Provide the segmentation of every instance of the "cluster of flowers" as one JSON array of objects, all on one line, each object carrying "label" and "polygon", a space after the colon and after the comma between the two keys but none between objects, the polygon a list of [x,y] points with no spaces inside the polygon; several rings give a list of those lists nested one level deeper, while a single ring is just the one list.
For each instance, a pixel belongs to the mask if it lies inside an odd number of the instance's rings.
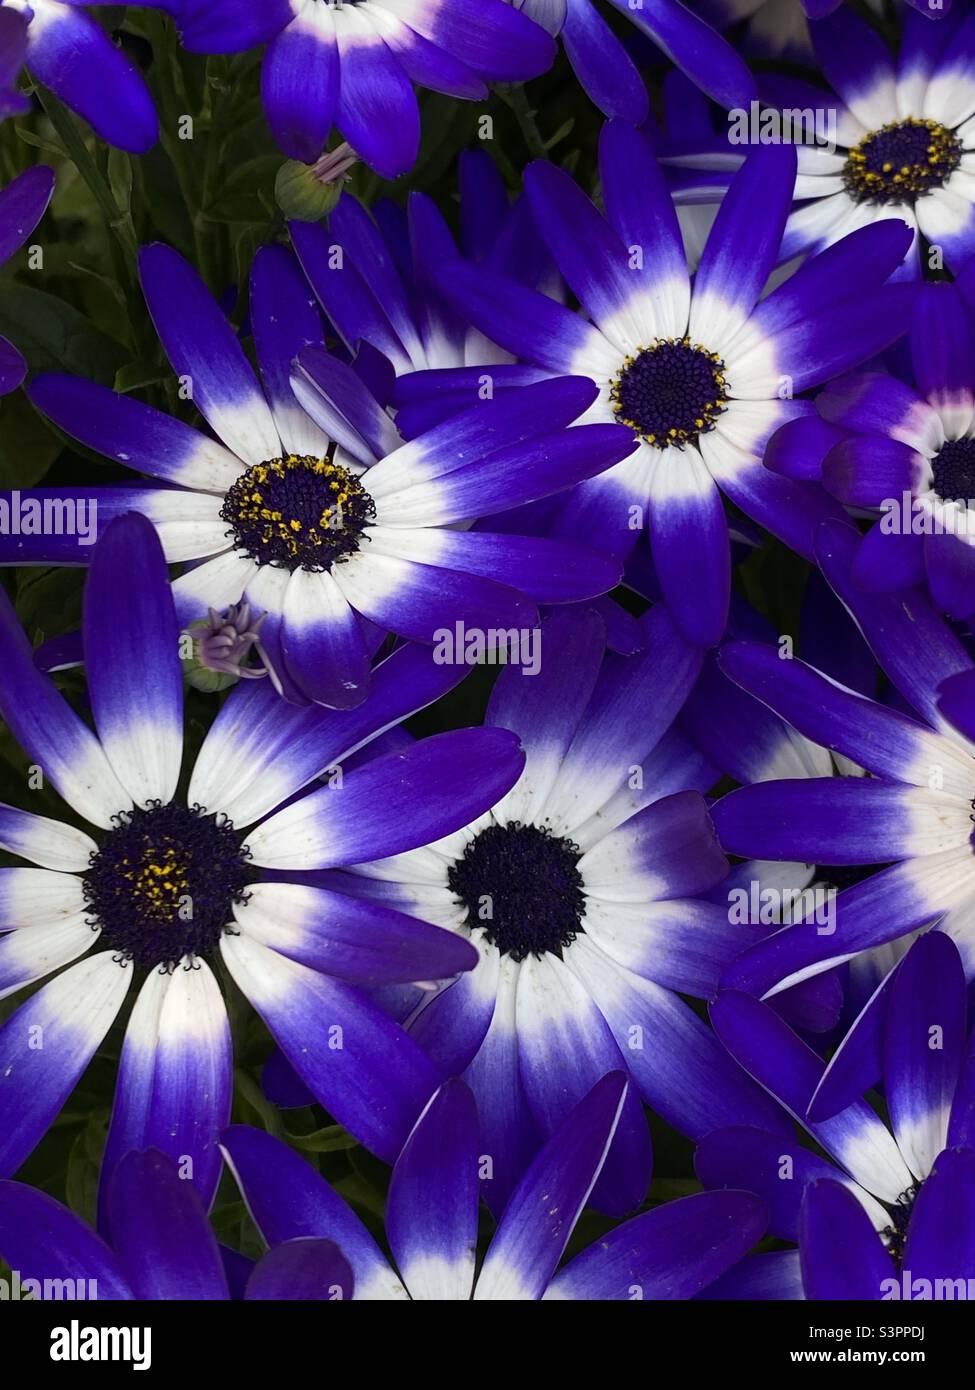
[{"label": "cluster of flowers", "polygon": [[[383,179],[409,172],[420,148],[419,87],[473,102],[546,72],[562,45],[581,86],[605,115],[597,171],[532,161],[515,202],[483,149],[461,160],[460,241],[428,197],[368,208],[344,191],[325,222],[295,222],[252,260],[246,346],[193,264],[166,244],[143,246],[137,268],[149,316],[195,413],[178,417],[74,374],[28,371],[17,346],[0,339],[0,393],[20,389],[61,434],[138,475],[131,484],[27,488],[0,497],[0,564],[87,567],[82,628],[34,648],[1,590],[0,713],[28,760],[65,802],[64,820],[0,805],[0,846],[24,864],[0,869],[0,998],[27,992],[0,1024],[0,1255],[24,1277],[97,1279],[100,1297],[230,1299],[882,1299],[975,1282],[975,1048],[967,1012],[975,934],[975,5],[901,6],[876,25],[833,0],[642,0],[156,0],[193,53],[263,52],[265,117],[285,156],[317,167],[333,131]],[[5,0],[0,6],[0,116],[26,110],[21,65],[114,146],[145,153],[160,129],[144,78],[79,0]],[[233,1123],[234,1018],[249,1007],[274,1039],[263,1080],[268,1107],[317,1106],[390,1169],[385,1246],[308,1160],[271,1132]],[[126,1020],[98,1193],[98,1229],[14,1175],[47,1133],[118,1019]],[[770,543],[801,556],[808,582],[795,644],[733,592],[734,567]],[[414,737],[403,722],[437,704],[498,649],[504,655],[482,726]],[[46,215],[54,174],[35,164],[0,190],[0,262],[16,255]],[[695,1144],[696,1192],[652,1203],[649,1111]],[[220,1245],[207,1216],[227,1167],[268,1250],[256,1263]],[[213,716],[201,740],[183,730],[186,675],[209,677]],[[826,113],[808,142],[765,139],[767,112]],[[651,117],[643,70],[666,55],[665,121]],[[97,507],[96,544],[42,521]],[[587,1206],[606,1234],[564,1256]],[[60,690],[55,673],[83,665],[86,704]],[[480,1203],[497,1225],[477,1256]],[[728,110],[756,118],[746,144]]]}]

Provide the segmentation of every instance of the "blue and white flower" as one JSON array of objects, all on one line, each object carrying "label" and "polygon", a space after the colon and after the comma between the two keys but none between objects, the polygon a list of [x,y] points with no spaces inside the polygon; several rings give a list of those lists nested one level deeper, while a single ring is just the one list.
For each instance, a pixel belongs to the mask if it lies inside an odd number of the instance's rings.
[{"label": "blue and white flower", "polygon": [[531,675],[509,665],[495,683],[486,718],[489,726],[517,732],[527,756],[524,774],[513,790],[459,832],[414,853],[356,867],[341,885],[450,929],[476,946],[480,960],[475,970],[436,994],[403,991],[402,1010],[410,1031],[447,1072],[463,1076],[475,1093],[484,1140],[494,1157],[494,1175],[484,1189],[492,1209],[500,1212],[524,1166],[590,1086],[608,1071],[626,1069],[634,1081],[598,1191],[598,1205],[618,1216],[643,1201],[650,1175],[650,1146],[641,1099],[683,1132],[699,1137],[716,1125],[765,1114],[763,1100],[729,1063],[710,1032],[678,993],[708,998],[728,963],[756,937],[754,926],[730,923],[727,903],[700,900],[727,874],[702,794],[716,778],[711,765],[671,726],[700,670],[702,654],[682,638],[662,603],[641,620],[644,651],[630,658],[606,652],[601,616],[584,608],[551,612],[542,622],[539,670]]},{"label": "blue and white flower", "polygon": [[[776,1098],[828,1156],[821,1157],[791,1139],[745,1127],[713,1131],[696,1151],[696,1169],[707,1188],[743,1188],[760,1194],[768,1207],[772,1234],[797,1243],[800,1249],[755,1256],[730,1273],[713,1296],[775,1297],[825,1299],[933,1298],[932,1281],[964,1280],[964,1292],[946,1296],[968,1298],[975,1285],[975,1071],[967,1027],[965,974],[955,944],[941,932],[930,932],[917,940],[894,974],[885,1011],[852,1049],[845,1039],[828,1067],[763,1003],[733,990],[720,994],[711,1009],[715,1030],[747,1071]],[[891,1128],[861,1096],[882,1077]]]},{"label": "blue and white flower", "polygon": [[811,556],[814,526],[840,510],[818,486],[775,476],[761,464],[766,440],[782,423],[813,408],[799,393],[878,351],[904,332],[910,290],[882,284],[908,249],[909,232],[894,224],[865,230],[807,266],[758,302],[778,253],[795,175],[795,154],[789,146],[767,146],[749,156],[721,205],[692,285],[670,191],[645,139],[631,128],[612,121],[605,126],[600,149],[605,218],[564,171],[542,161],[528,167],[525,187],[538,228],[584,312],[579,314],[486,268],[449,263],[439,278],[446,295],[489,337],[550,374],[588,375],[599,396],[584,419],[626,423],[636,447],[624,462],[571,492],[560,509],[550,534],[593,538],[624,557],[647,524],[661,589],[683,634],[703,646],[715,645],[725,629],[730,589],[730,550],[721,493],[804,556]]},{"label": "blue and white flower", "polygon": [[46,1288],[91,1301],[138,1300],[223,1301],[238,1297],[248,1300],[338,1301],[353,1297],[354,1278],[347,1261],[331,1240],[300,1238],[282,1243],[255,1264],[220,1247],[209,1225],[206,1209],[192,1184],[179,1176],[176,1164],[156,1149],[126,1153],[111,1177],[106,1205],[108,1240],[93,1232],[80,1217],[47,1194],[20,1182],[0,1181],[0,1253],[18,1275],[21,1289],[43,1299]]},{"label": "blue and white flower", "polygon": [[[183,627],[247,598],[253,615],[267,614],[259,636],[274,682],[289,700],[352,708],[369,693],[371,655],[387,630],[428,643],[458,620],[477,629],[532,627],[536,604],[570,602],[607,592],[619,578],[620,563],[599,549],[559,540],[459,529],[473,520],[559,491],[610,466],[633,448],[629,432],[614,424],[566,428],[590,406],[596,389],[584,379],[531,385],[512,402],[485,401],[407,444],[359,374],[325,353],[322,323],[297,264],[284,247],[265,248],[255,259],[251,283],[251,317],[263,390],[232,328],[194,269],[173,250],[158,244],[142,251],[142,281],[150,309],[177,376],[217,439],[137,401],[80,378],[43,373],[28,386],[31,400],[65,432],[124,465],[160,481],[145,485],[75,490],[96,500],[102,519],[136,508],[156,525],[168,562],[192,564],[173,584],[177,611]],[[85,555],[70,535],[0,536],[0,558],[9,563],[83,563]],[[37,489],[31,498],[66,497],[66,489]]]},{"label": "blue and white flower", "polygon": [[449,1080],[432,1096],[394,1164],[386,1212],[386,1231],[393,1258],[392,1265],[347,1203],[295,1153],[270,1135],[242,1126],[233,1126],[222,1136],[225,1153],[255,1222],[274,1254],[301,1238],[324,1237],[341,1248],[354,1274],[356,1300],[475,1301],[686,1299],[694,1296],[741,1258],[764,1233],[767,1217],[762,1201],[746,1192],[708,1192],[672,1202],[627,1221],[559,1267],[569,1240],[604,1165],[624,1110],[628,1084],[619,1071],[603,1077],[571,1108],[519,1180],[501,1216],[481,1268],[475,1273],[480,1185],[492,1155],[484,1155],[474,1097],[463,1081]]},{"label": "blue and white flower", "polygon": [[858,623],[875,656],[907,707],[891,708],[848,688],[797,659],[783,660],[761,643],[737,643],[723,649],[719,660],[727,674],[809,738],[858,762],[870,777],[770,781],[732,791],[711,809],[721,842],[730,854],[879,869],[837,895],[834,932],[823,935],[801,920],[749,948],[725,973],[724,984],[767,997],[796,982],[933,923],[956,941],[969,977],[975,974],[975,847],[971,822],[975,800],[975,669],[966,649],[917,589],[898,594],[868,593],[854,583],[854,565],[861,538],[852,526],[832,524],[825,526],[816,547],[826,577]]},{"label": "blue and white flower", "polygon": [[[829,139],[799,144],[795,202],[781,244],[781,260],[820,251],[861,227],[894,217],[909,224],[915,237],[903,274],[919,279],[923,267],[959,269],[975,251],[975,85],[969,72],[975,39],[975,10],[961,0],[932,19],[925,7],[905,8],[899,49],[895,56],[874,27],[846,6],[810,26],[816,60],[833,91],[777,71],[763,76],[758,85],[763,105],[783,111],[812,113],[829,131]],[[695,152],[673,153],[675,164],[710,171],[720,186],[722,169],[736,168],[744,147],[727,143],[726,136]],[[682,196],[701,198],[707,191],[709,179],[688,176]]]},{"label": "blue and white flower", "polygon": [[289,706],[264,682],[243,682],[228,696],[183,781],[183,698],[177,622],[160,544],[149,521],[132,512],[113,521],[96,547],[85,594],[84,648],[94,733],[32,662],[32,651],[5,596],[0,599],[5,656],[0,673],[0,714],[29,757],[32,772],[51,784],[90,830],[8,806],[0,807],[0,845],[31,866],[0,869],[0,992],[4,997],[60,971],[8,1016],[0,1031],[0,1174],[11,1175],[44,1136],[138,981],[138,992],[127,1026],[104,1162],[102,1192],[118,1160],[131,1148],[156,1147],[185,1166],[208,1204],[221,1172],[215,1137],[229,1118],[233,1054],[227,1013],[211,963],[218,956],[318,1101],[368,1147],[392,1159],[441,1076],[419,1046],[355,987],[444,979],[477,963],[476,951],[456,937],[395,911],[302,882],[307,871],[408,850],[453,832],[496,801],[516,780],[524,763],[515,736],[497,729],[444,733],[342,773],[341,759],[456,683],[456,669],[437,667],[423,649],[404,647],[378,667],[371,700],[352,713]]},{"label": "blue and white flower", "polygon": [[557,48],[543,29],[499,0],[291,0],[183,0],[177,22],[186,48],[201,52],[235,52],[269,41],[262,68],[262,96],[269,124],[282,150],[293,158],[310,164],[317,160],[334,125],[363,161],[389,179],[412,168],[419,149],[421,119],[414,86],[425,87],[458,99],[484,99],[489,81],[521,82],[550,68]]},{"label": "blue and white flower", "polygon": [[864,537],[852,572],[857,583],[872,591],[896,591],[926,584],[935,605],[956,620],[975,615],[975,339],[969,306],[954,286],[938,282],[920,287],[909,333],[914,382],[876,370],[843,376],[830,383],[816,399],[817,416],[786,425],[770,442],[765,463],[784,474],[819,479],[831,494],[856,512],[878,518]]}]

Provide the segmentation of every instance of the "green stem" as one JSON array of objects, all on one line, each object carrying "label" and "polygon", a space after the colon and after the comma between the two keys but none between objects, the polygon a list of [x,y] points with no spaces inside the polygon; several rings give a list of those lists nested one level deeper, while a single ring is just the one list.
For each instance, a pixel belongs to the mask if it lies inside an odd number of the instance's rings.
[{"label": "green stem", "polygon": [[[212,105],[208,91],[203,112],[190,111],[191,99],[181,64],[180,49],[173,26],[163,15],[143,13],[143,23],[159,62],[167,65],[173,80],[158,83],[158,97],[161,113],[161,143],[172,165],[190,216],[196,250],[197,265],[203,277],[216,293],[222,288],[222,279],[220,231],[206,216],[206,209],[212,196],[213,171],[219,154],[216,112],[206,109]],[[178,125],[183,114],[192,114],[195,124],[195,135],[202,137],[203,150],[202,159],[197,156],[202,140],[184,141],[179,138]]]},{"label": "green stem", "polygon": [[128,306],[132,346],[138,356],[141,346],[139,327],[144,321],[144,309],[138,275],[138,241],[131,213],[119,207],[110,184],[89,150],[74,117],[55,95],[39,83],[35,83],[35,90],[42,107],[69,156],[92,195],[110,232],[109,245],[113,269]]},{"label": "green stem", "polygon": [[112,233],[134,265],[137,248],[137,240],[130,215],[119,208],[107,179],[102,174],[88,148],[73,116],[54,94],[39,84],[34,84],[39,101],[72,161],[95,199]]},{"label": "green stem", "polygon": [[533,158],[547,158],[548,148],[535,119],[537,112],[529,102],[524,85],[499,84],[496,88],[498,94],[515,116],[528,149]]}]

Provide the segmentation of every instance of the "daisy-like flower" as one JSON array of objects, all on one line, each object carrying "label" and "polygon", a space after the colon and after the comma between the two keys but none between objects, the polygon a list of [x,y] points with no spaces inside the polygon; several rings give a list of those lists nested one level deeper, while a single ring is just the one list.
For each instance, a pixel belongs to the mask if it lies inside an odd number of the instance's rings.
[{"label": "daisy-like flower", "polygon": [[[23,172],[0,192],[0,265],[9,260],[21,247],[43,217],[54,191],[54,172],[46,166],[40,165]],[[18,350],[7,340],[0,335],[0,396],[10,393],[20,385],[27,373],[27,366]]]},{"label": "daisy-like flower", "polygon": [[[97,134],[116,147],[144,155],[159,139],[158,117],[145,81],[134,65],[84,7],[98,8],[99,0],[1,0],[0,24],[8,9],[27,20],[26,49],[23,60],[31,76],[50,89],[71,109],[88,121]],[[171,4],[150,2],[146,7],[170,9]]]},{"label": "daisy-like flower", "polygon": [[640,1097],[684,1133],[699,1137],[713,1126],[766,1114],[764,1100],[731,1065],[706,1027],[677,992],[708,998],[727,963],[756,938],[753,926],[730,924],[727,904],[697,900],[728,872],[702,798],[714,775],[709,763],[671,726],[701,666],[701,653],[680,636],[662,604],[641,620],[645,650],[634,657],[606,654],[603,620],[593,610],[555,610],[542,621],[540,670],[533,676],[509,665],[494,686],[486,722],[517,733],[528,755],[524,774],[512,791],[461,831],[418,852],[356,867],[343,881],[369,897],[451,929],[477,946],[479,965],[454,985],[419,1000],[408,1028],[448,1074],[463,1074],[475,1093],[486,1145],[494,1157],[493,1177],[484,1187],[493,1210],[501,1210],[525,1164],[592,1084],[610,1070],[626,1069],[634,1080],[597,1195],[601,1206],[616,1216],[633,1209],[644,1199],[651,1169],[648,1134]]},{"label": "daisy-like flower", "polygon": [[[105,1182],[127,1149],[157,1146],[191,1174],[205,1203],[213,1197],[221,1166],[215,1138],[230,1114],[232,1063],[229,1021],[210,961],[219,957],[319,1102],[367,1146],[392,1159],[441,1077],[416,1043],[353,986],[449,978],[477,961],[470,946],[422,922],[300,882],[305,871],[418,846],[466,823],[512,785],[524,764],[514,736],[496,729],[442,734],[343,774],[341,758],[448,689],[457,676],[414,647],[397,652],[378,668],[371,701],[351,714],[288,706],[266,682],[245,682],[230,692],[183,781],[183,699],[177,624],[160,544],[147,520],[133,512],[112,522],[97,545],[85,593],[84,648],[94,734],[33,663],[31,649],[5,597],[1,602],[5,655],[0,674],[0,712],[38,774],[51,784],[91,830],[8,806],[0,807],[0,844],[33,866],[0,869],[0,994],[7,995],[60,971],[7,1018],[0,1031],[0,1174],[12,1174],[48,1129],[138,981],[138,992],[126,1028],[103,1169]],[[328,769],[327,785],[311,786]]]},{"label": "daisy-like flower", "polygon": [[[296,221],[289,225],[292,242],[310,286],[348,353],[361,355],[363,343],[381,353],[397,378],[393,384],[375,372],[371,381],[377,395],[397,407],[397,428],[406,439],[468,404],[470,395],[444,404],[439,393],[431,400],[428,378],[408,376],[436,369],[512,364],[512,355],[489,340],[450,307],[435,283],[436,272],[447,259],[458,259],[458,246],[438,207],[425,194],[411,192],[406,211],[383,199],[368,212],[351,194],[344,194],[324,225]],[[460,252],[467,259],[533,287],[544,277],[554,280],[550,259],[535,229],[524,197],[511,204],[498,169],[485,150],[464,150],[458,161]],[[496,388],[516,387],[539,379],[546,374],[532,368],[507,366],[505,372],[490,374]],[[484,374],[472,370],[456,387],[469,392],[471,381],[483,384]]]},{"label": "daisy-like flower", "polygon": [[352,1297],[354,1281],[347,1261],[331,1240],[297,1238],[280,1244],[248,1271],[242,1289],[233,1288],[242,1256],[226,1262],[210,1226],[206,1210],[192,1183],[181,1178],[173,1161],[157,1150],[130,1151],[119,1163],[108,1186],[107,1217],[109,1240],[101,1239],[79,1216],[45,1193],[15,1181],[0,1181],[0,1252],[18,1276],[22,1292],[46,1298],[45,1288],[74,1291],[74,1296],[88,1301],[139,1300],[221,1301],[239,1296],[247,1300],[309,1300],[336,1301]]},{"label": "daisy-like flower", "polygon": [[[162,484],[84,489],[103,521],[123,510],[138,509],[156,525],[168,562],[194,562],[173,584],[177,610],[184,627],[247,599],[252,620],[266,614],[259,637],[276,685],[289,699],[348,708],[366,698],[378,629],[432,643],[436,633],[459,621],[478,630],[532,627],[535,602],[568,602],[604,593],[616,583],[620,565],[607,554],[573,543],[455,529],[457,525],[559,491],[613,464],[633,447],[627,430],[603,425],[568,428],[596,394],[588,381],[542,382],[521,392],[515,405],[488,400],[407,445],[356,372],[325,354],[321,320],[294,259],[284,248],[266,248],[256,256],[251,283],[251,316],[263,391],[230,325],[192,267],[174,251],[157,244],[142,253],[142,280],[150,310],[177,376],[220,442],[131,398],[76,377],[41,374],[30,383],[30,399],[70,436]],[[72,536],[44,534],[0,537],[0,558],[13,563],[80,563],[86,558]],[[297,380],[302,399],[329,434],[298,405],[289,377],[296,354],[307,366]],[[21,497],[65,497],[64,489],[40,489]]]},{"label": "daisy-like flower", "polygon": [[183,0],[177,20],[185,47],[195,52],[235,52],[269,41],[262,68],[262,96],[267,119],[282,150],[294,159],[315,163],[334,125],[360,158],[388,179],[412,168],[419,150],[420,116],[414,86],[422,86],[456,98],[475,100],[486,98],[488,81],[521,82],[550,68],[557,48],[547,32],[500,0],[294,0]]},{"label": "daisy-like flower", "polygon": [[940,262],[956,269],[975,252],[975,87],[969,68],[975,41],[975,9],[959,2],[935,21],[923,6],[905,11],[899,52],[896,59],[873,27],[846,7],[811,26],[814,54],[837,96],[789,77],[773,77],[762,94],[780,108],[830,110],[836,126],[836,150],[809,145],[799,147],[799,176],[794,193],[798,206],[789,219],[781,249],[782,259],[828,246],[854,229],[891,216],[906,221],[915,232],[916,246],[906,265],[918,276],[923,253],[916,233],[943,254]]},{"label": "daisy-like flower", "polygon": [[[723,673],[718,653],[709,653],[699,680],[680,715],[680,726],[719,769],[743,785],[785,779],[867,776],[866,770],[850,757],[812,741]],[[914,931],[857,954],[843,967],[812,975],[774,995],[770,1002],[793,1026],[808,1033],[828,1032],[841,1015],[848,1020],[856,1017],[909,948],[915,937]],[[874,696],[877,672],[873,656],[856,627],[818,571],[812,571],[807,584],[798,639],[802,659],[834,681],[866,697]],[[823,919],[812,925],[827,926],[837,895],[870,876],[879,866],[824,863],[810,864],[766,861],[745,861],[732,869],[725,891],[755,883],[762,925],[762,891],[773,887],[778,900],[788,905],[788,917],[775,918],[775,922],[796,921],[803,911]],[[781,636],[753,614],[729,627],[731,641],[760,639],[779,656]],[[733,611],[741,615],[741,604],[733,599]]]},{"label": "daisy-like flower", "polygon": [[[975,1282],[975,1054],[967,1043],[965,974],[955,945],[941,932],[930,932],[917,940],[895,972],[885,1015],[853,1061],[844,1042],[829,1068],[764,1003],[733,991],[720,993],[711,1010],[714,1027],[733,1055],[766,1088],[825,1151],[825,1159],[790,1139],[745,1127],[715,1130],[699,1146],[694,1164],[706,1188],[744,1188],[762,1196],[770,1213],[770,1233],[798,1244],[799,1251],[755,1256],[728,1275],[714,1296],[754,1297],[756,1283],[766,1285],[761,1296],[821,1299],[934,1298],[931,1281],[967,1280],[968,1298]],[[858,1076],[857,1099],[840,1107],[828,1102],[830,1072]],[[882,1073],[891,1129],[861,1095]]]},{"label": "daisy-like flower", "polygon": [[386,1210],[386,1231],[395,1266],[388,1261],[355,1213],[301,1157],[271,1136],[246,1126],[232,1126],[223,1136],[224,1151],[257,1226],[273,1253],[303,1237],[323,1237],[338,1244],[353,1270],[356,1299],[474,1301],[686,1299],[694,1296],[742,1257],[764,1233],[768,1215],[761,1200],[745,1192],[707,1192],[666,1204],[623,1224],[558,1268],[562,1257],[604,1163],[625,1108],[626,1077],[618,1071],[599,1080],[568,1113],[518,1181],[475,1278],[479,1188],[492,1155],[482,1152],[477,1110],[471,1090],[460,1080],[447,1081],[430,1100],[394,1165]]},{"label": "daisy-like flower", "polygon": [[785,660],[760,643],[731,644],[719,657],[727,674],[810,738],[858,762],[870,777],[770,781],[730,792],[711,809],[722,844],[732,854],[846,866],[886,866],[838,894],[835,904],[835,931],[823,935],[809,921],[797,921],[749,949],[726,971],[725,984],[765,996],[933,922],[955,939],[969,975],[975,974],[975,846],[972,817],[975,800],[975,669],[965,649],[918,589],[895,595],[866,593],[852,579],[860,536],[851,526],[830,524],[816,546],[827,579],[858,622],[869,646],[912,713],[886,707],[828,678],[797,659]]},{"label": "daisy-like flower", "polygon": [[795,156],[790,147],[767,146],[749,156],[722,203],[692,285],[671,196],[649,146],[639,132],[613,121],[604,127],[600,155],[606,219],[565,172],[543,161],[528,167],[525,186],[536,223],[586,316],[481,267],[450,263],[439,277],[446,293],[489,337],[551,373],[586,374],[600,393],[586,419],[625,423],[637,448],[622,464],[570,493],[551,534],[595,537],[624,556],[648,522],[656,572],[671,611],[685,636],[705,647],[715,644],[725,630],[730,586],[730,545],[721,492],[801,554],[810,556],[815,523],[840,510],[817,485],[777,477],[761,465],[764,444],[778,425],[813,408],[795,395],[883,347],[903,332],[909,289],[881,284],[901,260],[909,242],[908,229],[891,224],[866,231],[806,265],[759,304],[759,297],[775,262],[794,182]]},{"label": "daisy-like flower", "polygon": [[[568,58],[584,90],[606,115],[640,125],[649,115],[648,93],[638,70],[621,39],[611,29],[595,0],[508,0],[551,33],[560,35]],[[699,88],[725,107],[746,105],[755,95],[754,80],[740,56],[696,11],[676,0],[642,0],[638,6],[627,0],[609,0],[609,4],[655,43]]]},{"label": "daisy-like flower", "polygon": [[940,283],[921,286],[909,331],[915,388],[896,377],[879,372],[850,374],[829,384],[816,400],[818,416],[786,425],[769,446],[765,463],[779,471],[820,479],[828,491],[848,506],[881,515],[864,538],[854,566],[855,581],[871,590],[899,590],[926,583],[936,607],[958,620],[975,614],[975,336],[966,306],[954,286]]}]

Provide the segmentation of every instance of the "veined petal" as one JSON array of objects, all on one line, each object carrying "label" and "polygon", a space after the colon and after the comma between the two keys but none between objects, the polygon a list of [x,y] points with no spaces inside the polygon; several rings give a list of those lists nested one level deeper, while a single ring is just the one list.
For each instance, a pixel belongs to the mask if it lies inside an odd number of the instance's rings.
[{"label": "veined petal", "polygon": [[390,1186],[386,1214],[387,1233],[398,1269],[413,1299],[468,1300],[473,1286],[477,1237],[479,1196],[477,1111],[469,1088],[457,1079],[446,1082],[427,1103],[396,1161]]},{"label": "veined petal", "polygon": [[620,1116],[627,1083],[622,1072],[612,1072],[599,1081],[573,1109],[533,1161],[512,1196],[490,1246],[474,1292],[475,1302],[490,1299],[529,1300],[541,1298],[558,1264],[606,1156]]},{"label": "veined petal", "polygon": [[406,1292],[371,1235],[353,1211],[306,1160],[287,1144],[260,1130],[237,1124],[226,1130],[221,1138],[225,1156],[259,1232],[272,1248],[287,1241],[311,1237],[326,1237],[338,1243],[354,1272],[354,1297],[359,1300],[408,1299]]},{"label": "veined petal", "polygon": [[138,806],[155,801],[168,804],[175,794],[182,758],[183,736],[183,688],[178,645],[179,632],[162,546],[151,523],[136,512],[114,519],[96,547],[85,590],[83,627],[89,695],[100,740],[117,776]]},{"label": "veined petal", "polygon": [[73,4],[44,3],[34,6],[27,36],[27,64],[33,75],[57,94],[64,103],[83,116],[103,139],[120,148],[144,155],[158,140],[159,127],[154,105],[142,76],[121,49],[115,46],[100,24]]},{"label": "veined petal", "polygon": [[195,269],[177,252],[160,243],[143,248],[139,258],[142,285],[151,316],[175,373],[189,382],[194,401],[219,438],[246,464],[257,464],[280,456],[281,445],[270,410],[234,331]]},{"label": "veined petal", "polygon": [[192,1184],[182,1178],[174,1162],[155,1149],[127,1154],[112,1177],[109,1200],[109,1220],[112,1241],[135,1297],[141,1300],[228,1300],[229,1292],[217,1242],[211,1230],[206,1210]]},{"label": "veined petal", "polygon": [[128,1022],[120,1060],[117,1087],[101,1173],[99,1196],[102,1224],[106,1223],[113,1174],[129,1150],[155,1148],[179,1165],[190,1161],[185,1173],[207,1208],[213,1200],[222,1170],[217,1138],[230,1117],[232,1085],[232,1052],[229,1024],[221,991],[207,963],[186,959],[171,973],[155,969],[140,990]]},{"label": "veined petal", "polygon": [[378,1156],[389,1162],[399,1153],[417,1115],[440,1081],[435,1069],[415,1042],[360,992],[273,952],[248,936],[223,936],[221,943],[222,956],[234,980],[264,1020],[298,1074],[327,1111]]},{"label": "veined petal", "polygon": [[0,803],[0,847],[47,869],[69,872],[84,872],[97,847],[94,841],[82,831],[65,823],[31,813]]},{"label": "veined petal", "polygon": [[111,827],[113,817],[130,806],[130,798],[117,778],[99,742],[68,705],[50,679],[35,668],[30,647],[6,594],[0,591],[0,630],[3,636],[4,660],[0,665],[0,711],[8,727],[33,762],[39,765],[67,802],[89,821],[104,828]]},{"label": "veined petal", "polygon": [[221,495],[230,488],[243,469],[239,459],[215,440],[131,397],[119,394],[94,382],[56,373],[43,373],[34,377],[27,391],[32,402],[64,432],[112,460],[147,475],[196,490]]},{"label": "veined petal", "polygon": [[235,907],[235,919],[246,934],[289,957],[335,977],[363,985],[445,980],[477,964],[477,954],[465,938],[377,903],[311,885],[284,882],[254,884],[245,903]]},{"label": "veined petal", "polygon": [[515,781],[524,763],[516,737],[503,729],[452,731],[421,740],[405,752],[384,755],[347,774],[340,787],[326,787],[307,796],[271,816],[249,835],[245,843],[257,864],[275,868],[307,869],[368,861],[412,849],[461,828],[490,807]]},{"label": "veined petal", "polygon": [[323,150],[334,120],[338,103],[339,57],[332,7],[316,4],[305,6],[268,46],[261,72],[261,94],[269,124],[280,147],[292,159],[313,163]]},{"label": "veined petal", "polygon": [[902,1154],[916,1177],[924,1180],[947,1141],[949,1117],[964,1055],[966,1026],[965,971],[958,951],[947,935],[938,931],[926,933],[916,941],[894,975],[887,1010],[884,1077],[891,1122]]},{"label": "veined petal", "polygon": [[[0,1028],[0,1110],[5,1118],[0,1127],[0,1172],[7,1174],[15,1171],[47,1131],[116,1017],[131,980],[130,971],[117,965],[110,952],[102,952],[76,963],[30,997]],[[44,1047],[36,1047],[37,1038],[43,1038]]]},{"label": "veined petal", "polygon": [[689,1300],[737,1262],[763,1236],[767,1222],[766,1208],[754,1194],[745,1190],[700,1193],[666,1204],[628,1221],[572,1259],[551,1283],[545,1298],[581,1300],[633,1300],[638,1289],[641,1299],[668,1300]]},{"label": "veined petal", "polygon": [[100,1299],[127,1300],[133,1297],[116,1255],[77,1215],[45,1193],[25,1184],[0,1180],[0,1252],[11,1268],[18,1271],[22,1280],[57,1281],[73,1280],[92,1281],[84,1287],[96,1290]]}]

